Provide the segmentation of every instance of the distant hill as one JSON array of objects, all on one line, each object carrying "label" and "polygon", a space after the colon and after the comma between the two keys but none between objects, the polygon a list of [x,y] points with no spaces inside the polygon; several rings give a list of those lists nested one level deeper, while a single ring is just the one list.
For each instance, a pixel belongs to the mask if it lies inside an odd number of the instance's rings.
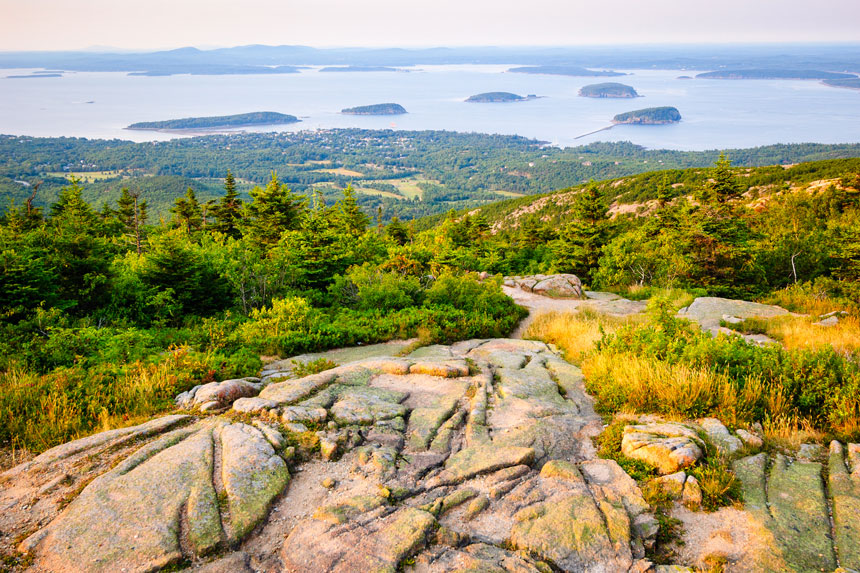
[{"label": "distant hill", "polygon": [[676,107],[658,107],[646,108],[616,115],[613,119],[613,124],[662,124],[675,123],[681,121],[681,114]]},{"label": "distant hill", "polygon": [[135,123],[125,128],[135,130],[172,130],[195,129],[213,129],[231,127],[239,127],[259,125],[270,125],[295,123],[300,121],[296,116],[274,112],[254,112],[250,113],[232,115],[176,119],[161,121]]},{"label": "distant hill", "polygon": [[408,113],[407,110],[397,103],[382,103],[373,105],[359,106],[350,108],[346,108],[340,111],[342,114],[353,115],[396,115]]},{"label": "distant hill", "polygon": [[508,92],[487,92],[471,96],[464,101],[474,103],[502,103],[526,101],[537,98],[537,95],[531,94],[524,96]]},{"label": "distant hill", "polygon": [[593,84],[582,87],[579,91],[578,95],[582,97],[599,98],[634,98],[640,96],[633,87],[624,84],[612,82],[605,83]]},{"label": "distant hill", "polygon": [[739,69],[735,70],[724,70],[701,73],[696,76],[696,78],[705,79],[781,79],[824,80],[853,79],[857,79],[856,75],[844,73],[813,70],[768,69],[767,69]]},{"label": "distant hill", "polygon": [[558,65],[543,65],[539,66],[525,66],[512,68],[507,71],[514,73],[537,74],[562,75],[566,76],[583,77],[608,76],[622,76],[626,74],[609,70],[597,71],[578,66]]}]

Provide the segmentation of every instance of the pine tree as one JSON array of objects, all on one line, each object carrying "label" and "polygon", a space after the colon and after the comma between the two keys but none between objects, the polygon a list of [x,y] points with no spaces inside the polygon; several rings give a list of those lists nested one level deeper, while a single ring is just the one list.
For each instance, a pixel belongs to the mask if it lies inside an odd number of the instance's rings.
[{"label": "pine tree", "polygon": [[189,187],[184,197],[177,198],[174,207],[170,210],[174,215],[179,227],[183,228],[189,233],[200,229],[203,221],[202,211],[193,189]]},{"label": "pine tree", "polygon": [[272,171],[272,178],[265,188],[256,187],[250,192],[252,201],[247,208],[248,219],[246,223],[246,234],[255,240],[268,246],[276,245],[284,231],[297,229],[301,223],[306,203],[304,199],[292,193],[289,188],[278,180],[276,173]]},{"label": "pine tree", "polygon": [[212,227],[214,230],[234,238],[241,236],[240,226],[242,221],[243,202],[240,198],[237,190],[234,177],[228,169],[225,179],[225,194],[217,204],[213,206],[212,211],[215,218],[215,223]]}]

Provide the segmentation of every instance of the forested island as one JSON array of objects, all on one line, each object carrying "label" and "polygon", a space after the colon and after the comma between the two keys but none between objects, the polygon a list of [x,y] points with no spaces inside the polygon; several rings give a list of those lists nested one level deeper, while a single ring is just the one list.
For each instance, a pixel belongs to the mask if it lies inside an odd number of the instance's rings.
[{"label": "forested island", "polygon": [[766,69],[738,69],[734,70],[724,70],[708,72],[697,74],[696,78],[703,79],[787,79],[810,80],[844,80],[857,79],[857,76],[853,74],[815,70]]},{"label": "forested island", "polygon": [[322,72],[389,72],[406,71],[394,67],[384,66],[333,66],[323,67],[318,71]]},{"label": "forested island", "polygon": [[658,107],[646,108],[616,115],[611,122],[614,124],[646,124],[651,125],[675,123],[681,121],[681,114],[677,108],[668,106]]},{"label": "forested island", "polygon": [[178,130],[230,128],[260,125],[270,125],[295,123],[300,121],[296,116],[274,112],[254,112],[250,113],[223,116],[216,116],[178,119],[150,122],[140,122],[129,125],[126,129],[137,130]]},{"label": "forested island", "polygon": [[624,84],[613,82],[604,82],[606,83],[593,84],[582,87],[579,91],[578,95],[582,97],[599,98],[631,98],[640,97],[633,87]]},{"label": "forested island", "polygon": [[537,95],[531,94],[524,96],[508,92],[486,92],[468,97],[465,101],[471,103],[504,103],[526,101],[534,99],[537,99]]},{"label": "forested island", "polygon": [[404,107],[396,103],[382,103],[380,104],[376,104],[342,109],[340,113],[348,115],[397,115],[409,113]]},{"label": "forested island", "polygon": [[621,76],[626,74],[609,70],[593,70],[578,66],[562,65],[541,65],[539,66],[522,66],[509,69],[508,72],[517,73],[536,74],[560,75],[577,77],[612,76]]}]

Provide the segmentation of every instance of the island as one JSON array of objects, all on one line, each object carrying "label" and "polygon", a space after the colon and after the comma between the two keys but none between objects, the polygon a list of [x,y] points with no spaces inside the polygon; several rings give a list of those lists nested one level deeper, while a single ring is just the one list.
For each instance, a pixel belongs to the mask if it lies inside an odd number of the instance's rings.
[{"label": "island", "polygon": [[534,99],[537,99],[537,95],[531,94],[524,96],[508,92],[486,92],[471,96],[465,100],[465,102],[474,103],[504,103],[526,101]]},{"label": "island", "polygon": [[197,129],[208,130],[227,128],[246,127],[260,125],[274,125],[295,123],[300,121],[296,116],[273,112],[255,112],[250,113],[222,116],[187,118],[149,122],[141,122],[130,125],[125,129],[136,130],[193,130]]},{"label": "island", "polygon": [[614,124],[642,124],[653,125],[675,123],[681,121],[681,114],[677,108],[668,106],[664,107],[656,107],[641,109],[616,115],[611,122]]},{"label": "island", "polygon": [[539,74],[559,75],[579,77],[612,76],[621,76],[626,74],[609,70],[598,71],[577,66],[561,65],[541,65],[539,66],[525,66],[512,68],[507,71],[514,73]]},{"label": "island", "polygon": [[382,103],[380,104],[376,104],[342,109],[340,113],[350,115],[398,115],[407,113],[406,109],[396,103]]},{"label": "island", "polygon": [[388,72],[409,71],[398,68],[385,66],[331,66],[327,67],[323,67],[318,71],[322,72]]},{"label": "island", "polygon": [[845,73],[814,70],[768,69],[737,69],[735,70],[723,70],[700,73],[695,77],[702,79],[782,79],[807,80],[824,80],[857,79],[856,75]]},{"label": "island", "polygon": [[583,86],[579,91],[578,95],[582,97],[599,98],[632,98],[641,97],[632,86],[613,82],[606,82],[604,83],[594,84]]},{"label": "island", "polygon": [[63,77],[63,73],[31,73],[33,74],[21,75],[12,75],[6,76],[6,79],[19,79],[42,78],[52,78]]},{"label": "island", "polygon": [[683,76],[679,76],[675,79],[682,80],[690,80],[694,79],[690,76],[686,75],[681,75]]}]

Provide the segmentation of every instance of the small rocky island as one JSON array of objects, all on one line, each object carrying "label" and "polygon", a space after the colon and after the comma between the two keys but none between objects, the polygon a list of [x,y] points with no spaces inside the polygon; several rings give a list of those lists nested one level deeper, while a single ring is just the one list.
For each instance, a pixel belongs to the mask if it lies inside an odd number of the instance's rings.
[{"label": "small rocky island", "polygon": [[223,116],[218,116],[187,118],[149,122],[140,122],[129,125],[126,129],[135,130],[189,130],[200,129],[211,130],[215,129],[245,127],[261,125],[275,125],[296,123],[300,121],[296,116],[274,112],[255,112]]},{"label": "small rocky island", "polygon": [[538,96],[531,94],[524,96],[508,92],[486,92],[468,97],[465,101],[471,103],[504,103],[526,101],[534,99],[537,99]]},{"label": "small rocky island", "polygon": [[632,86],[614,82],[607,82],[603,83],[587,85],[580,89],[578,95],[582,97],[599,98],[635,98],[640,96]]},{"label": "small rocky island", "polygon": [[676,123],[681,120],[681,115],[678,109],[674,107],[664,106],[666,107],[659,107],[645,108],[616,115],[611,122],[614,124],[643,124],[652,125]]},{"label": "small rocky island", "polygon": [[407,110],[397,103],[382,103],[380,104],[376,104],[342,109],[340,113],[348,115],[398,115],[408,113]]}]

